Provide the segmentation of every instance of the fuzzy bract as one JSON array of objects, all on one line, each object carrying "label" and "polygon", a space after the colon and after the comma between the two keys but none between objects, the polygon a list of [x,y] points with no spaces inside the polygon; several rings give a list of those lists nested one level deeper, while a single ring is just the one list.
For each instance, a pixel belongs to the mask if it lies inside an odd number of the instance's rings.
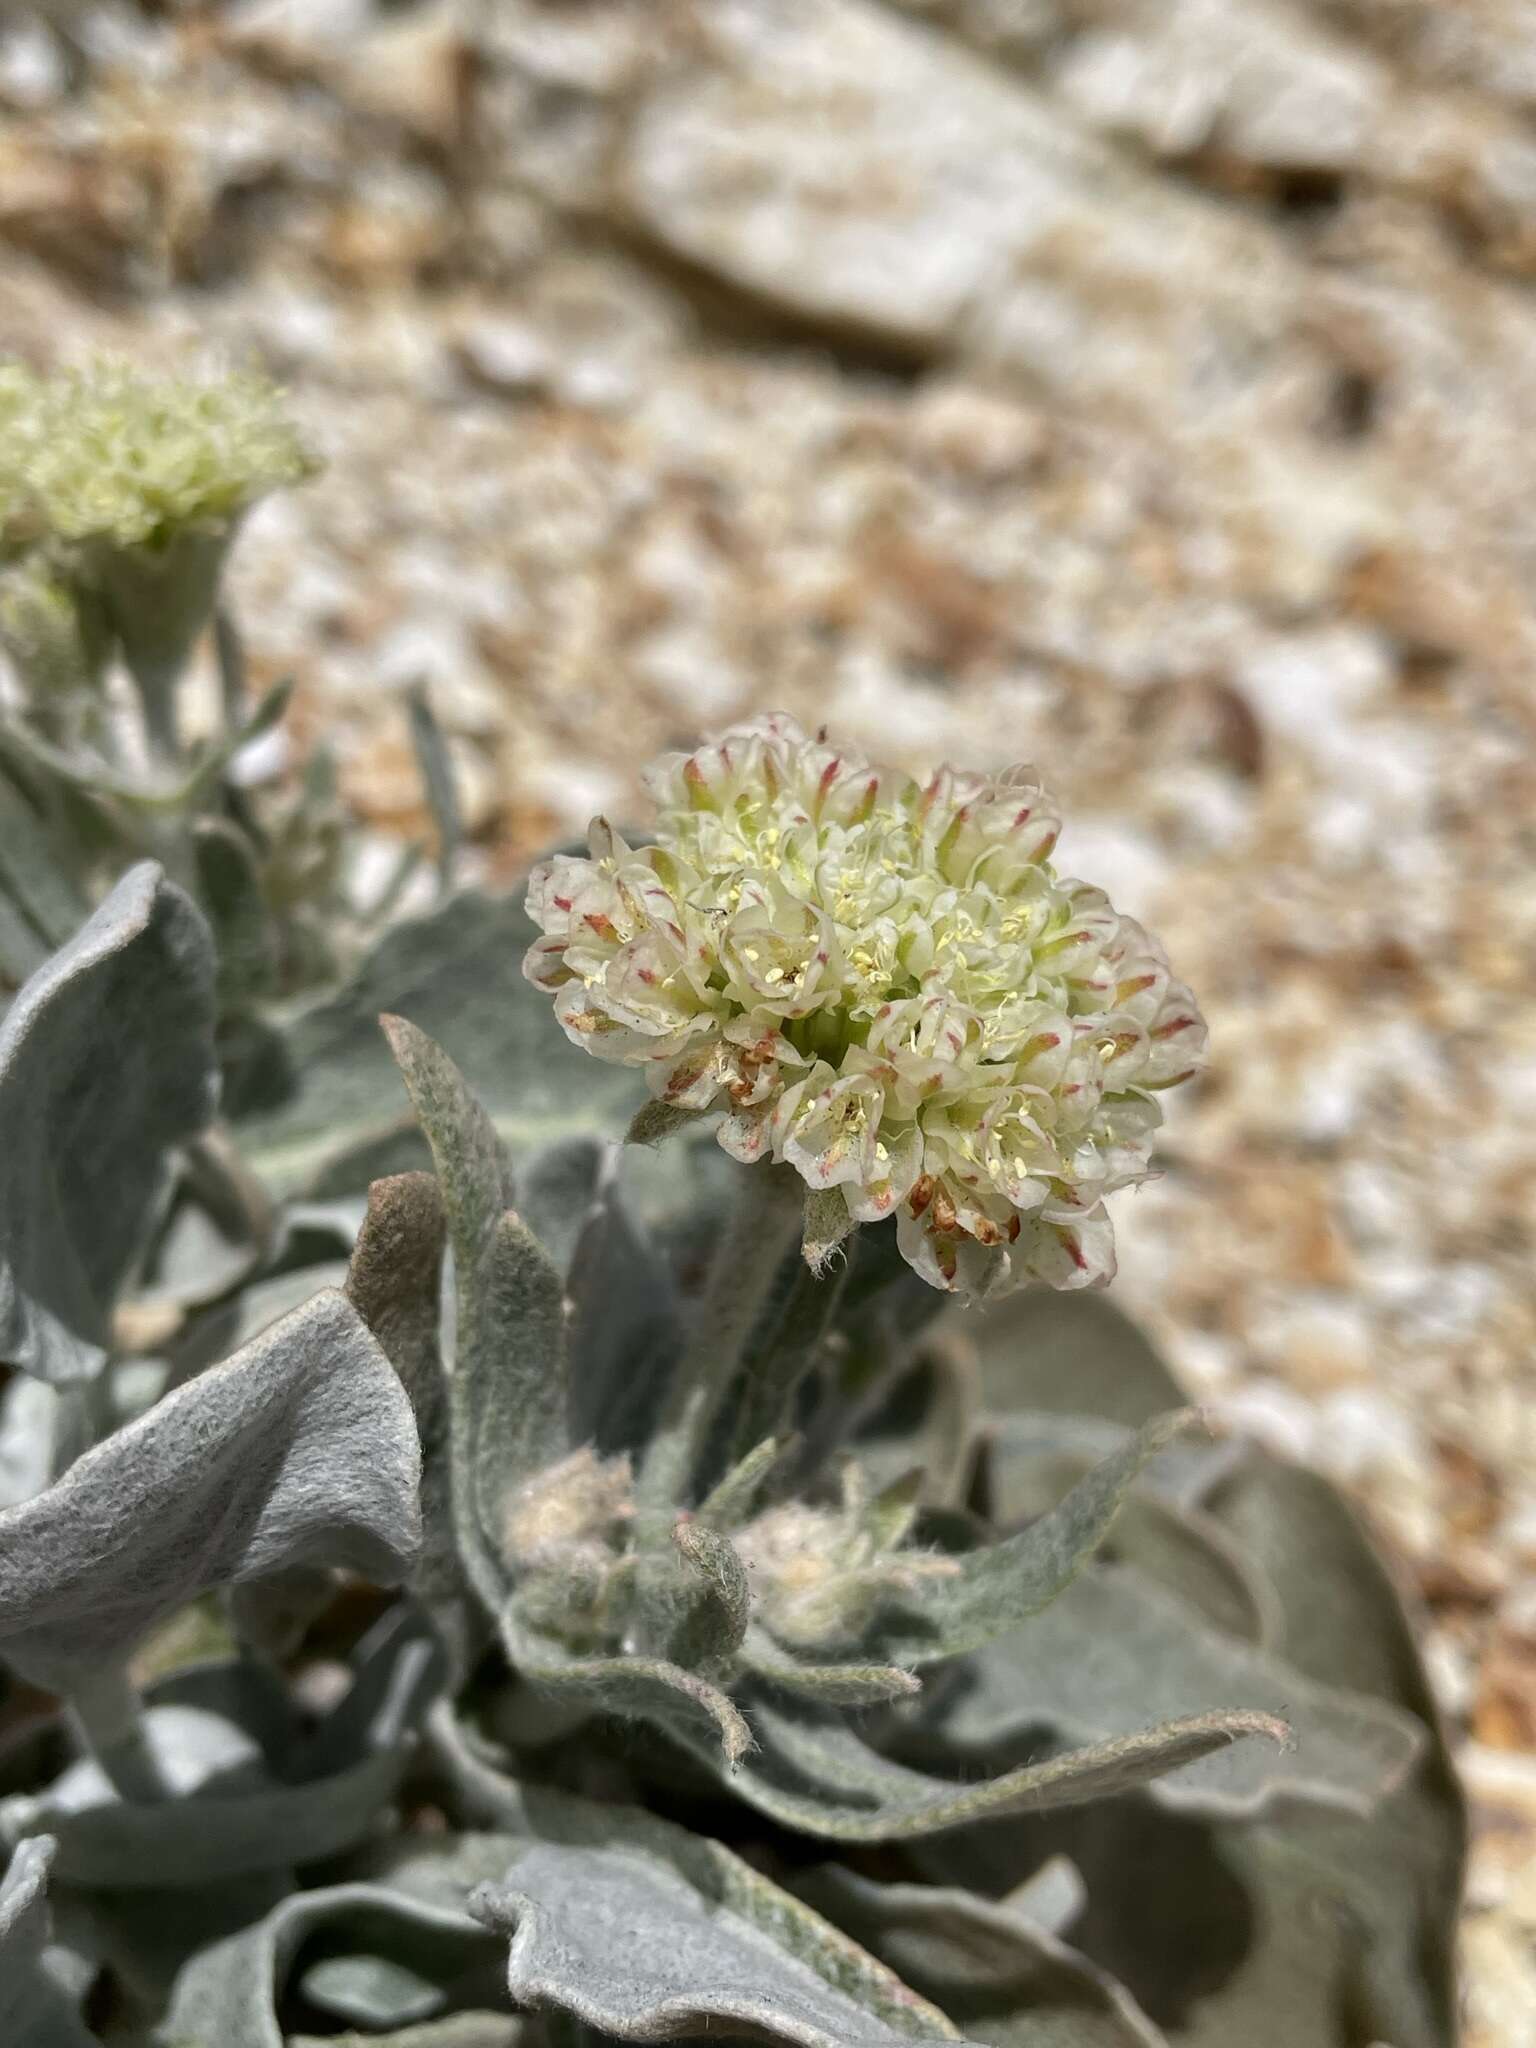
[{"label": "fuzzy bract", "polygon": [[693,753],[665,758],[646,777],[659,809],[653,843],[631,846],[602,818],[590,826],[588,857],[557,856],[533,870],[526,907],[541,931],[524,964],[573,1040],[601,1058],[641,1066],[652,1094],[678,1109],[723,1110],[718,1139],[740,1161],[787,1161],[816,1196],[840,1195],[850,1227],[894,1215],[904,1256],[930,1284],[979,1297],[1031,1279],[1065,1287],[1105,1283],[1115,1264],[1106,1195],[1147,1177],[1161,1093],[1196,1072],[1206,1057],[1206,1028],[1191,992],[1173,977],[1160,943],[1092,886],[1057,874],[1050,861],[1061,819],[1031,768],[987,776],[943,768],[924,781],[884,769],[772,715],[731,729]]}]

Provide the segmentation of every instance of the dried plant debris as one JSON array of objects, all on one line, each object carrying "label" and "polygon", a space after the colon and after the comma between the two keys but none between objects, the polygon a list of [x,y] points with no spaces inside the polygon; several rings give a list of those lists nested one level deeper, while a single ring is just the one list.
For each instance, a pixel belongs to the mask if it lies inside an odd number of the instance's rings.
[{"label": "dried plant debris", "polygon": [[[1427,1688],[1389,1581],[1325,1482],[1209,1434],[1147,1342],[1081,1287],[1109,1278],[1107,1196],[1143,1176],[1159,1090],[1182,1078],[1203,1027],[1154,940],[1052,867],[1050,807],[1031,776],[874,780],[857,760],[772,719],[658,771],[703,894],[674,848],[635,856],[607,832],[535,872],[527,914],[490,893],[456,891],[387,929],[302,1010],[248,1008],[283,1056],[273,1100],[220,1103],[220,1048],[262,931],[259,841],[193,818],[191,892],[142,862],[19,988],[0,1030],[0,1257],[10,1378],[0,1416],[0,1648],[10,1709],[0,1759],[6,2019],[20,2048],[102,2039],[162,2048],[280,2048],[336,2030],[428,2048],[721,2036],[813,2048],[945,2039],[1015,2048],[1360,2047],[1362,2026],[1407,2048],[1450,2048],[1449,1935],[1459,1893],[1463,1822]],[[1206,1913],[1217,1872],[1234,1921],[1221,1955],[1166,1928]],[[819,1204],[831,1189],[846,1203],[832,1258]],[[965,1296],[1049,1277],[982,1314]],[[647,1119],[633,1065],[658,1099],[691,1114]]]}]

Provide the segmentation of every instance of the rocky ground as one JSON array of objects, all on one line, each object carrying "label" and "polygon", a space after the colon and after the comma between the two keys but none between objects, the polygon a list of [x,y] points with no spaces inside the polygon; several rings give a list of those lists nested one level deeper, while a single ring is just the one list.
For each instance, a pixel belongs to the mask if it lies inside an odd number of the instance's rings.
[{"label": "rocky ground", "polygon": [[1174,1119],[1166,1178],[1122,1208],[1123,1301],[1152,1322],[1198,1395],[1353,1488],[1428,1610],[1432,1671],[1457,1730],[1478,1828],[1466,1946],[1470,2042],[1512,2048],[1536,2029],[1536,1059],[1536,519],[1528,431],[1536,410],[1536,19],[1513,0],[422,0],[293,0],[149,10],[48,1],[0,8],[0,352],[217,343],[275,366],[330,461],[324,478],[255,521],[236,578],[256,676],[299,675],[298,729],[330,734],[356,801],[383,825],[418,827],[401,693],[425,676],[455,749],[481,865],[499,875],[600,807],[624,811],[646,756],[755,706],[780,705],[900,761],[1037,759],[1071,810],[1064,859],[1156,925],[1211,1015],[1215,1068]]}]

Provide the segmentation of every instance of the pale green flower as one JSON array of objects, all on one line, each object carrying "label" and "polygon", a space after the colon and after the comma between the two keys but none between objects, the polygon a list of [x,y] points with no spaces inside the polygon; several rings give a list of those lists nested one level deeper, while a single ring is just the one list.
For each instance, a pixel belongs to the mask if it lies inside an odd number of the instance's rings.
[{"label": "pale green flower", "polygon": [[120,650],[142,696],[150,738],[165,753],[177,752],[176,690],[195,643],[208,622],[226,555],[246,510],[268,492],[312,474],[315,464],[271,384],[258,374],[161,373],[112,359],[41,379],[14,365],[0,365],[0,556],[38,561]]},{"label": "pale green flower", "polygon": [[1159,943],[1092,886],[1057,875],[1050,862],[1061,821],[1031,769],[990,777],[942,769],[925,783],[875,766],[775,715],[731,730],[693,754],[668,758],[646,778],[659,807],[655,843],[631,848],[600,818],[591,827],[588,858],[558,856],[533,871],[526,906],[543,933],[525,959],[527,977],[550,992],[567,1035],[599,1057],[642,1066],[652,1094],[680,1110],[723,1110],[718,1139],[738,1159],[788,1162],[812,1191],[806,1243],[822,1251],[856,1225],[895,1215],[902,1252],[930,1284],[978,1296],[1034,1278],[1062,1287],[1104,1283],[1114,1271],[1113,1233],[1103,1198],[1146,1177],[1161,1094],[1204,1064],[1207,1031],[1190,991],[1173,978]]},{"label": "pale green flower", "polygon": [[186,529],[223,532],[260,496],[312,474],[315,462],[288,418],[277,389],[258,373],[205,375],[156,372],[117,360],[101,360],[42,379],[12,364],[0,365],[0,477],[5,478],[0,540],[105,543],[117,548],[157,547]]}]

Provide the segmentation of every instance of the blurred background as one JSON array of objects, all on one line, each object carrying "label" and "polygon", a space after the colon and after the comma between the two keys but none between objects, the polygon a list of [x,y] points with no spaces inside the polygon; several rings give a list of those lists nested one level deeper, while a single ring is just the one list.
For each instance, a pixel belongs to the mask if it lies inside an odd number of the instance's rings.
[{"label": "blurred background", "polygon": [[1119,1204],[1122,1304],[1147,1321],[1198,1399],[1346,1484],[1428,1614],[1428,1655],[1475,1803],[1477,1839],[1465,1950],[1474,2048],[1536,2040],[1536,499],[1536,16],[1527,0],[258,0],[222,7],[0,0],[0,349],[43,365],[99,346],[162,359],[191,345],[259,359],[283,378],[330,467],[316,484],[261,509],[234,576],[255,683],[298,677],[291,727],[246,766],[275,777],[323,730],[357,807],[384,830],[422,831],[403,694],[421,678],[451,739],[480,873],[509,883],[542,844],[635,803],[639,764],[751,709],[782,707],[900,764],[1038,762],[1071,816],[1060,859],[1158,929],[1211,1017],[1214,1068],[1173,1105],[1164,1179]]}]

